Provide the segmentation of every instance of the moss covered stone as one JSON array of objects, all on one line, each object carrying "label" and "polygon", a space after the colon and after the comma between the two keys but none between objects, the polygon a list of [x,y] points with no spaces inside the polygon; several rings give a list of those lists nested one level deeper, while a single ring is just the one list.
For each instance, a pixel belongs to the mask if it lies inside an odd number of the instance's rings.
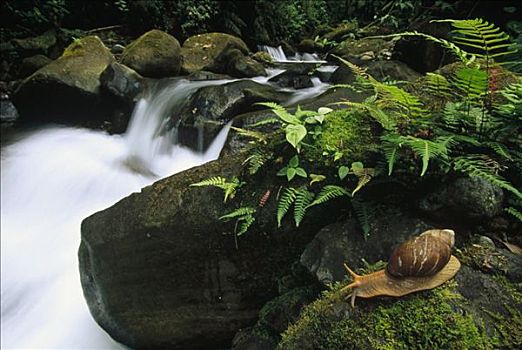
[{"label": "moss covered stone", "polygon": [[[521,315],[520,309],[522,305],[515,289],[509,286],[509,282],[500,283],[482,273],[463,267],[457,278],[435,289],[399,298],[376,298],[360,302],[354,310],[342,299],[339,285],[324,294],[322,298],[306,307],[299,321],[287,329],[283,336],[278,349],[407,349],[496,349],[500,348],[513,349],[519,348],[522,344],[520,335]],[[481,293],[479,297],[467,294],[466,288],[473,288],[471,281],[480,282],[485,289],[489,282],[496,293],[500,292],[497,298],[486,297],[488,290],[472,292]]]},{"label": "moss covered stone", "polygon": [[374,125],[373,120],[362,112],[352,109],[340,109],[328,114],[322,132],[315,138],[314,147],[308,154],[312,160],[324,163],[329,163],[337,156],[348,162],[355,161],[363,161],[367,159],[369,153],[375,149],[376,141],[373,129]]},{"label": "moss covered stone", "polygon": [[241,39],[231,35],[223,33],[208,33],[190,37],[185,41],[181,50],[182,58],[182,70],[186,73],[191,73],[203,69],[208,66],[212,66],[214,62],[224,51],[235,48],[240,50],[242,53],[247,54],[249,50],[246,44]]},{"label": "moss covered stone", "polygon": [[121,62],[144,76],[156,78],[175,76],[179,73],[181,64],[181,57],[180,52],[181,48],[179,42],[172,36],[160,30],[151,30],[141,36],[127,47],[125,49],[123,53]]}]

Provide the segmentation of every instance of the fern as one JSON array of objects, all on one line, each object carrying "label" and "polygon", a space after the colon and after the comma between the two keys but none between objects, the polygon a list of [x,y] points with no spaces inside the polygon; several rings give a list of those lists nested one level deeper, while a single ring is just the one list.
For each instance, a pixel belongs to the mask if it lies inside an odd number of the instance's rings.
[{"label": "fern", "polygon": [[[255,221],[255,217],[251,215],[249,215],[239,218],[236,224],[235,232],[236,236],[240,236],[245,233],[247,232],[250,227]],[[238,225],[239,223],[239,227],[238,229]]]},{"label": "fern", "polygon": [[451,96],[451,90],[450,83],[445,77],[440,74],[427,72],[425,79],[425,90],[430,93],[438,97],[442,97],[447,98]]},{"label": "fern", "polygon": [[509,207],[504,209],[507,213],[511,215],[517,219],[521,222],[522,222],[522,212],[521,212],[515,208],[511,207]]},{"label": "fern", "polygon": [[325,185],[315,199],[307,206],[310,207],[317,205],[322,204],[336,198],[344,196],[350,196],[350,193],[343,188],[339,186],[333,185]]},{"label": "fern", "polygon": [[284,188],[278,202],[277,215],[277,219],[278,227],[281,227],[281,224],[282,220],[288,211],[290,207],[294,202],[296,199],[297,190],[295,188],[289,187],[288,188]]},{"label": "fern", "polygon": [[465,173],[472,177],[479,177],[491,183],[512,193],[517,197],[522,199],[522,193],[503,178],[497,174],[499,166],[495,161],[484,155],[477,154],[473,155],[462,156],[455,158],[453,165],[455,170]]},{"label": "fern", "polygon": [[229,183],[225,178],[218,176],[215,177],[212,177],[197,183],[190,184],[190,188],[191,187],[214,186],[223,190],[224,194],[224,202],[226,203],[227,200],[234,197],[236,192],[237,188],[241,187],[243,184],[237,177],[233,177]]},{"label": "fern", "polygon": [[266,145],[266,141],[267,135],[261,132],[257,131],[250,130],[232,126],[231,129],[235,131],[240,135],[247,137],[252,138]]},{"label": "fern", "polygon": [[252,175],[256,174],[263,165],[269,160],[273,157],[273,153],[272,153],[260,148],[257,148],[244,162],[243,164],[248,164],[248,171],[250,175]]},{"label": "fern", "polygon": [[351,202],[353,210],[363,233],[364,239],[366,239],[369,237],[371,228],[370,223],[370,205],[366,202],[359,199],[354,198]]},{"label": "fern", "polygon": [[456,87],[463,91],[466,97],[470,100],[476,100],[482,98],[488,89],[488,74],[486,71],[476,68],[465,67],[456,71],[454,78],[454,83]]},{"label": "fern", "polygon": [[251,207],[241,207],[231,212],[220,217],[218,218],[221,220],[227,221],[227,219],[230,219],[242,216],[249,215],[250,215],[256,212],[256,209]]},{"label": "fern", "polygon": [[299,188],[296,192],[296,196],[294,204],[294,219],[297,228],[303,219],[307,209],[311,202],[313,201],[314,195],[312,192],[308,191],[304,186]]},{"label": "fern", "polygon": [[479,50],[479,53],[475,53],[476,56],[488,60],[514,53],[517,50],[507,50],[511,45],[508,35],[493,24],[491,24],[481,19],[459,20],[445,19],[447,20],[436,20],[431,22],[446,22],[451,24],[456,34],[453,38],[452,41],[457,44]]},{"label": "fern", "polygon": [[280,119],[276,118],[266,118],[247,126],[250,128],[255,128],[260,126],[264,126],[264,125],[280,123],[281,122]]},{"label": "fern", "polygon": [[421,157],[422,161],[422,168],[420,176],[423,176],[426,172],[428,168],[430,159],[435,158],[443,160],[447,160],[449,147],[454,143],[451,137],[439,137],[433,140],[430,140],[419,138],[412,136],[405,136],[389,134],[380,138],[383,140],[383,150],[388,163],[389,175],[391,175],[393,168],[393,166],[397,158],[397,153],[399,148],[405,146],[410,147],[417,156]]},{"label": "fern", "polygon": [[215,177],[212,177],[201,181],[196,183],[190,184],[190,187],[211,186],[218,187],[220,187],[226,184],[227,180],[225,178],[218,176]]},{"label": "fern", "polygon": [[358,182],[356,188],[352,191],[351,196],[354,196],[356,192],[357,192],[363,187],[370,182],[373,177],[375,173],[374,168],[370,168],[354,169],[352,167],[354,175],[356,175],[358,179]]}]

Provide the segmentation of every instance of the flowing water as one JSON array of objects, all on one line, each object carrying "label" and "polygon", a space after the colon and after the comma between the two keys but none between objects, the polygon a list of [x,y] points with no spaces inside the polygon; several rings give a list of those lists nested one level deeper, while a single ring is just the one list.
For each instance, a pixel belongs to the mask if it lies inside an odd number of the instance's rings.
[{"label": "flowing water", "polygon": [[200,154],[172,143],[173,135],[162,131],[162,125],[166,115],[200,86],[224,82],[191,82],[180,80],[148,95],[138,103],[126,134],[122,136],[84,129],[56,126],[34,131],[2,149],[1,171],[1,346],[6,349],[17,348],[73,349],[78,348],[102,349],[124,348],[109,337],[94,321],[90,315],[82,293],[78,269],[77,251],[80,241],[80,224],[83,218],[110,205],[160,178],[217,158],[226,138],[229,126],[223,129],[206,153]]}]

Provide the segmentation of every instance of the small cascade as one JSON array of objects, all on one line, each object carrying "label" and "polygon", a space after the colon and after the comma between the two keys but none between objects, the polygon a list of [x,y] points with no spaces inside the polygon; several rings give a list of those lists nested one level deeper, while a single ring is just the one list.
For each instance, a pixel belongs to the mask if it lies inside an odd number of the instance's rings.
[{"label": "small cascade", "polygon": [[313,54],[307,53],[297,53],[293,56],[287,57],[283,50],[281,46],[275,47],[268,46],[264,45],[258,45],[259,50],[269,53],[273,60],[277,63],[317,63],[319,64],[326,63],[326,61],[320,59],[318,55],[314,53]]},{"label": "small cascade", "polygon": [[113,204],[117,201],[161,178],[218,158],[230,128],[230,124],[222,129],[205,153],[199,153],[172,143],[173,136],[165,131],[165,116],[174,111],[198,88],[206,85],[223,83],[225,81],[207,81],[193,82],[178,80],[154,87],[137,104],[126,135],[119,136],[86,129],[57,126],[34,131],[2,149],[1,168],[1,348],[92,349],[124,349],[125,347],[111,339],[93,320],[83,297],[80,281],[77,252],[80,241],[80,224],[84,218]]},{"label": "small cascade", "polygon": [[323,82],[317,77],[312,77],[311,80],[313,85],[312,87],[296,90],[293,95],[285,104],[287,106],[293,105],[304,100],[317,96],[326,91],[330,86],[329,84]]},{"label": "small cascade", "polygon": [[268,46],[264,45],[259,45],[258,48],[261,52],[262,51],[269,53],[273,60],[277,62],[286,62],[289,60],[288,59],[281,46],[275,47]]}]

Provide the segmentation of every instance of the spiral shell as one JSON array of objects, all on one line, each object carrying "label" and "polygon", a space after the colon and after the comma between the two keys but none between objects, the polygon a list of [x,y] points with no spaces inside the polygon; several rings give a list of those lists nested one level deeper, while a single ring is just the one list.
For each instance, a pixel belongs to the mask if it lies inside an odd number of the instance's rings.
[{"label": "spiral shell", "polygon": [[431,276],[440,271],[448,262],[451,256],[451,249],[454,243],[454,232],[451,230],[430,230],[405,242],[396,248],[389,259],[386,269],[387,273],[394,277],[407,277],[414,276],[418,277]]}]

